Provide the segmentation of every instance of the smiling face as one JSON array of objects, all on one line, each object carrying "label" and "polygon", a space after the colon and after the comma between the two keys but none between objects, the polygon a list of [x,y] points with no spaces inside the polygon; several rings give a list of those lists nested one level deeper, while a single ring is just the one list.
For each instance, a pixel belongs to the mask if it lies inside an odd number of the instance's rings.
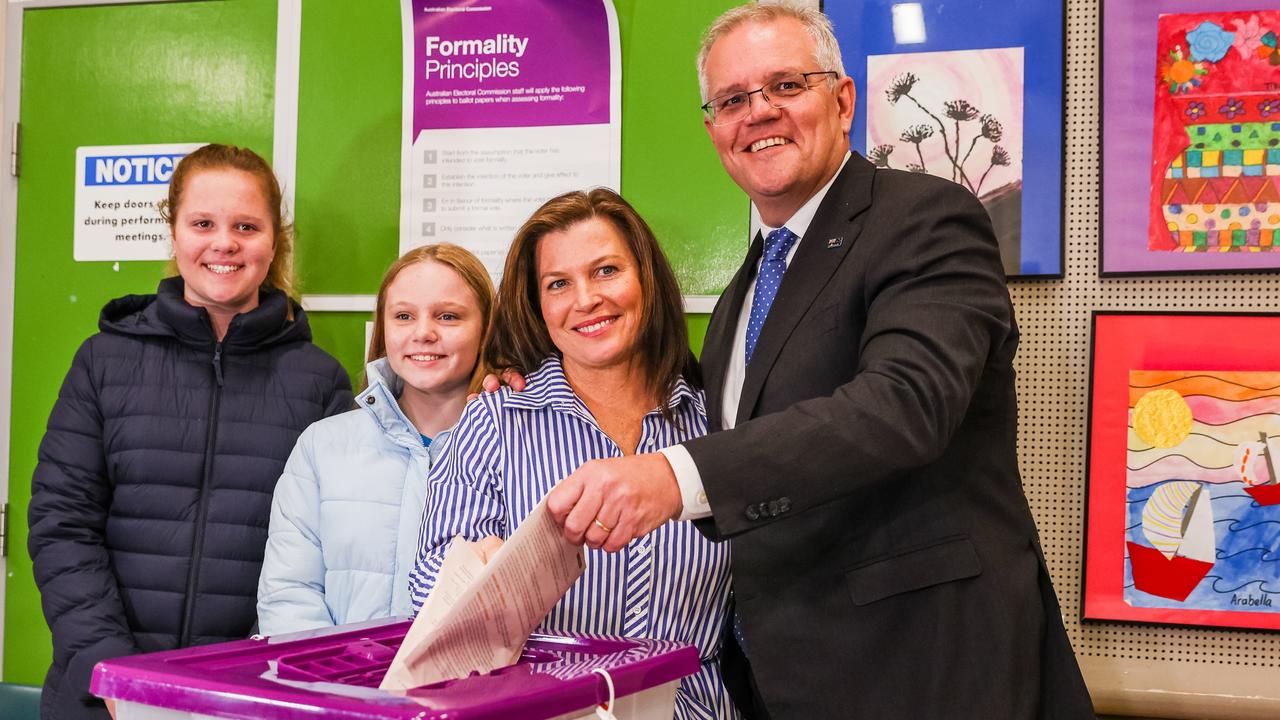
[{"label": "smiling face", "polygon": [[447,400],[466,393],[478,359],[484,324],[482,311],[475,293],[454,268],[439,262],[427,260],[404,267],[387,287],[383,321],[386,355],[391,368],[405,383],[403,394],[416,395],[423,399]]},{"label": "smiling face", "polygon": [[588,370],[625,369],[638,358],[637,343],[642,323],[642,284],[634,255],[612,222],[595,217],[573,224],[564,230],[547,233],[537,243],[536,262],[541,312],[551,340],[562,353],[566,374]]},{"label": "smiling face", "polygon": [[[837,172],[848,148],[848,133],[853,119],[854,87],[849,77],[840,78],[832,89],[830,82],[811,77],[812,87],[783,108],[773,108],[758,94],[751,96],[750,116],[739,122],[719,127],[704,119],[705,126],[727,172],[756,205],[767,225],[778,226],[785,222]],[[716,41],[706,56],[708,99],[735,92],[754,90],[788,74],[829,70],[816,65],[814,40],[799,20],[784,18],[766,22],[748,22],[729,31]]]},{"label": "smiling face", "polygon": [[216,325],[225,325],[235,314],[250,311],[258,305],[258,291],[267,276],[274,254],[274,229],[268,204],[260,181],[248,172],[232,169],[209,169],[195,172],[187,178],[180,205],[175,209],[173,227],[173,245],[177,268],[184,282],[184,298],[190,305],[206,308]]}]

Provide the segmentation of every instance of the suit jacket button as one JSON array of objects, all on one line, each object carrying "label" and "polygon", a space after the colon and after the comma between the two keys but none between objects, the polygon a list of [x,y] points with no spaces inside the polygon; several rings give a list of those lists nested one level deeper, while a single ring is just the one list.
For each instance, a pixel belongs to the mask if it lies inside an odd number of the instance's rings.
[{"label": "suit jacket button", "polygon": [[773,500],[768,503],[768,515],[771,517],[775,517],[779,514],[780,510],[780,506],[778,500]]},{"label": "suit jacket button", "polygon": [[784,513],[789,511],[790,507],[790,502],[789,498],[784,496],[778,500],[778,504],[779,512]]},{"label": "suit jacket button", "polygon": [[756,505],[748,505],[745,511],[746,517],[750,520],[754,521],[760,519],[760,513]]}]

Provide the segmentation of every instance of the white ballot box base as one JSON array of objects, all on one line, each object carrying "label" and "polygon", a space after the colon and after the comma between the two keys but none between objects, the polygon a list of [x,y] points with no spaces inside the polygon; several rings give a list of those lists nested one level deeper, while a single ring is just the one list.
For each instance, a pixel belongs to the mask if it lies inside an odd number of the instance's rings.
[{"label": "white ballot box base", "polygon": [[116,706],[116,720],[221,720],[213,716],[197,713],[162,708],[129,701],[117,701]]},{"label": "white ballot box base", "polygon": [[[671,720],[674,714],[675,697],[676,689],[679,684],[677,680],[620,698],[616,698],[612,710],[615,717],[619,720]],[[550,720],[598,720],[594,706],[580,711],[559,716]]]}]

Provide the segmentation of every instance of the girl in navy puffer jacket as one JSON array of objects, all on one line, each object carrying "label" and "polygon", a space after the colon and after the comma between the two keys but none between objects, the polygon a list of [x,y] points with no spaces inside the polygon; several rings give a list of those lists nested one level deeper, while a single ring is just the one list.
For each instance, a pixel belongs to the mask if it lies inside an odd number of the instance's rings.
[{"label": "girl in navy puffer jacket", "polygon": [[187,156],[175,170],[162,213],[171,227],[177,276],[162,280],[155,295],[129,296],[110,302],[102,311],[98,332],[80,346],[51,414],[32,484],[29,549],[46,619],[52,631],[54,656],[42,696],[42,717],[68,720],[107,716],[106,708],[87,692],[94,663],[110,657],[246,637],[254,625],[255,584],[265,544],[271,493],[292,445],[310,422],[352,407],[351,384],[339,363],[313,344],[305,313],[290,297],[291,237],[281,218],[279,186],[266,162],[249,150],[210,144]]},{"label": "girl in navy puffer jacket", "polygon": [[490,323],[494,292],[487,270],[471,253],[454,245],[438,243],[408,252],[389,267],[379,291],[366,375],[368,386],[357,399],[357,409],[313,424],[301,437],[276,488],[258,601],[260,631],[268,635],[413,613],[408,591],[408,574],[414,566],[425,498],[428,469],[461,414],[468,392],[477,390],[485,371],[478,357]]}]

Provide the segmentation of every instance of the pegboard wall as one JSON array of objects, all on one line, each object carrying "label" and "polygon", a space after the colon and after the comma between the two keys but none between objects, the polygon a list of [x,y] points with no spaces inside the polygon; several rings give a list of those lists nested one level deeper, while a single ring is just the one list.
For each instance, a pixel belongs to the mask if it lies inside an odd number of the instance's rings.
[{"label": "pegboard wall", "polygon": [[1020,280],[1009,283],[1023,338],[1016,362],[1020,405],[1019,458],[1025,489],[1038,525],[1069,633],[1099,712],[1175,718],[1280,718],[1280,633],[1269,633],[1080,621],[1091,310],[1140,310],[1272,311],[1280,294],[1280,272],[1138,278],[1099,278],[1100,72],[1099,0],[1068,0],[1066,41],[1065,274],[1062,280]]}]

